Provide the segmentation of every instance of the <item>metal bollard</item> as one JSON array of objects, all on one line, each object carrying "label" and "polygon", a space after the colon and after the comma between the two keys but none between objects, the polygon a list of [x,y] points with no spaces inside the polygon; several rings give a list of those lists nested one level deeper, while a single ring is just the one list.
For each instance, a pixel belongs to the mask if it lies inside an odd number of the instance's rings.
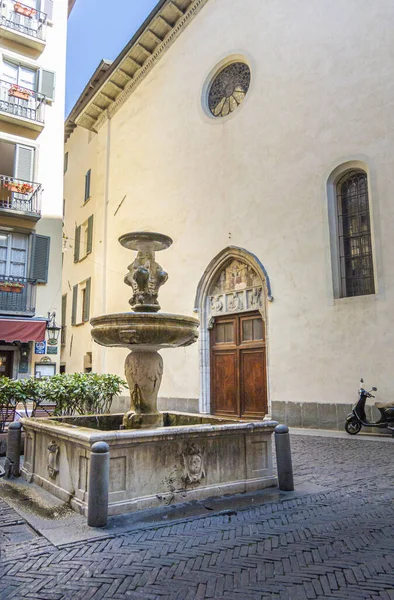
[{"label": "metal bollard", "polygon": [[108,504],[109,482],[109,463],[110,457],[108,444],[102,441],[94,443],[91,447],[90,460],[90,466],[88,492],[88,517],[87,522],[89,527],[106,527],[108,519]]},{"label": "metal bollard", "polygon": [[20,422],[16,421],[10,424],[8,428],[7,440],[6,463],[6,468],[5,466],[6,473],[5,478],[20,477],[20,465],[21,443],[21,431],[22,427]]},{"label": "metal bollard", "polygon": [[291,452],[289,429],[286,425],[277,425],[274,430],[275,436],[275,443],[278,475],[279,485],[279,489],[285,491],[293,491],[294,489],[293,474]]}]

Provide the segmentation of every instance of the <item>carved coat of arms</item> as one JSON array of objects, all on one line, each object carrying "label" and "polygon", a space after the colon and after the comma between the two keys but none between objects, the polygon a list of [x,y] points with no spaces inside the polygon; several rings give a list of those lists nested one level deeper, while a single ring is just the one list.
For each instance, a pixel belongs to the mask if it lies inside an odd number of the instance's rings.
[{"label": "carved coat of arms", "polygon": [[190,483],[200,483],[203,478],[205,478],[204,453],[203,451],[193,444],[189,444],[185,449],[182,454],[182,459],[184,470],[184,474],[183,479],[185,484]]}]

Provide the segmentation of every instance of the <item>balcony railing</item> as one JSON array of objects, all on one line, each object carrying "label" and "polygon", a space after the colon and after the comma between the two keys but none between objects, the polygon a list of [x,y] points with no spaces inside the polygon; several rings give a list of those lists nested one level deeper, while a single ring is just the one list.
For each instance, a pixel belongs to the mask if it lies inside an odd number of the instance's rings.
[{"label": "balcony railing", "polygon": [[40,184],[11,177],[0,174],[0,210],[6,210],[15,211],[23,213],[30,213],[38,220],[41,214],[41,196],[42,188]]},{"label": "balcony railing", "polygon": [[32,90],[20,86],[0,79],[0,110],[14,116],[26,119],[44,124],[44,115],[45,97]]},{"label": "balcony railing", "polygon": [[11,276],[0,275],[0,314],[6,314],[30,316],[34,315],[35,311],[36,289],[36,284],[35,280]]},{"label": "balcony railing", "polygon": [[16,0],[0,0],[0,24],[10,29],[35,38],[44,42],[45,41],[47,21],[47,17],[46,13],[39,11]]}]

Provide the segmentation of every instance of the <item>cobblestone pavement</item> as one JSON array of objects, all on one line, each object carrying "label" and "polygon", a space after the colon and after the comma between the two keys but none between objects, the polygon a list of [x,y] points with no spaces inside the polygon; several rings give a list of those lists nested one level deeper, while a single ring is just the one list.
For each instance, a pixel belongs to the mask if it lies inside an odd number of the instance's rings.
[{"label": "cobblestone pavement", "polygon": [[[292,436],[292,447],[296,483],[309,482],[322,486],[320,493],[295,495],[279,502],[272,502],[251,508],[154,527],[93,541],[55,547],[42,537],[37,537],[7,504],[1,503],[0,534],[0,599],[82,600],[152,599],[186,600],[207,598],[232,600],[259,599],[394,599],[394,487],[393,482],[394,442],[367,441],[360,438],[344,439],[302,436]],[[13,527],[18,528],[19,538],[12,544],[10,533]]]}]

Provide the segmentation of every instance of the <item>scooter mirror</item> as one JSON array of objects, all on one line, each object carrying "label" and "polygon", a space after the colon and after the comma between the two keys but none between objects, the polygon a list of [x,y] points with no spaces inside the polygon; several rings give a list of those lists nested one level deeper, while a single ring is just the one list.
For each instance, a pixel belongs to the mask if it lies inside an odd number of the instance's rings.
[{"label": "scooter mirror", "polygon": [[360,383],[364,383],[364,381],[362,377],[360,380]]},{"label": "scooter mirror", "polygon": [[372,391],[377,391],[377,387],[373,386],[372,389]]}]

